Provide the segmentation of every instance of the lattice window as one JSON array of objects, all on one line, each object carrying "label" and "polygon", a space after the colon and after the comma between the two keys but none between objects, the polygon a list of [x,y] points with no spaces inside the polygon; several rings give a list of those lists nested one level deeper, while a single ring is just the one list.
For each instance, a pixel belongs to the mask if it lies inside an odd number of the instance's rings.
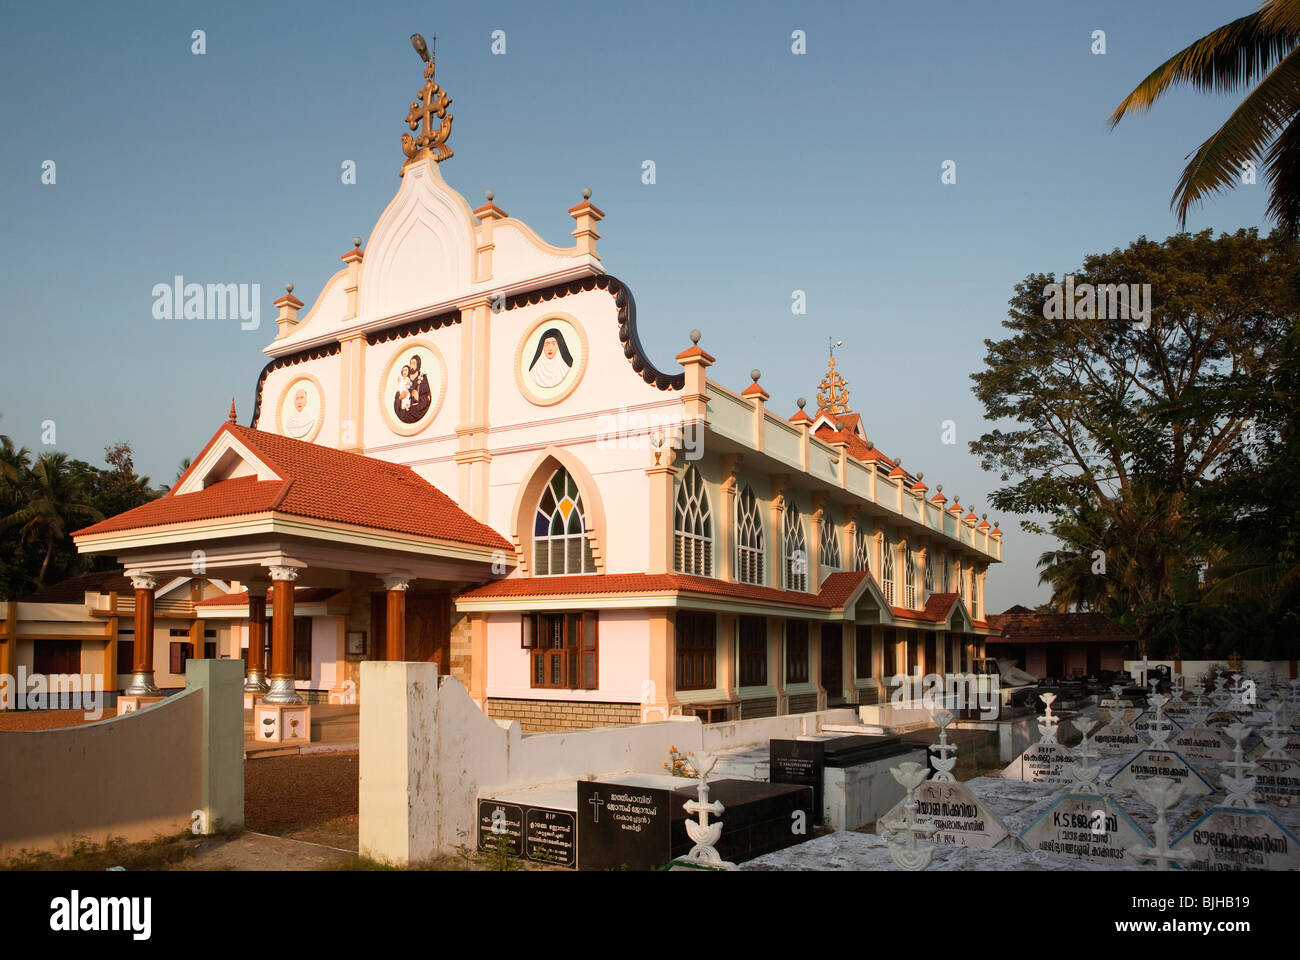
[{"label": "lattice window", "polygon": [[916,609],[916,572],[914,551],[909,547],[905,547],[904,552],[905,608],[910,609]]},{"label": "lattice window", "polygon": [[713,540],[711,513],[704,482],[697,468],[691,465],[684,474],[678,488],[675,507],[675,534],[674,538],[675,568],[682,573],[704,576],[713,576],[712,554]]},{"label": "lattice window", "polygon": [[787,504],[784,515],[784,538],[785,585],[788,590],[807,591],[807,546],[801,516],[795,502],[791,499]]},{"label": "lattice window", "polygon": [[839,540],[834,523],[829,517],[824,515],[821,527],[820,563],[823,568],[837,570],[841,568],[841,554]]},{"label": "lattice window", "polygon": [[872,544],[872,538],[862,526],[856,526],[854,534],[854,571],[870,571],[871,567],[870,560]]},{"label": "lattice window", "polygon": [[763,529],[757,499],[748,485],[743,488],[737,502],[737,581],[760,585],[764,583],[764,544]]},{"label": "lattice window", "polygon": [[595,573],[596,569],[585,524],[585,516],[580,494],[574,480],[564,468],[559,468],[553,474],[540,498],[535,516],[534,537],[534,575],[549,576]]},{"label": "lattice window", "polygon": [[924,599],[926,602],[934,591],[935,556],[933,550],[927,550],[924,571]]},{"label": "lattice window", "polygon": [[881,588],[886,602],[891,606],[895,604],[894,574],[894,543],[887,537],[883,543],[882,555]]}]

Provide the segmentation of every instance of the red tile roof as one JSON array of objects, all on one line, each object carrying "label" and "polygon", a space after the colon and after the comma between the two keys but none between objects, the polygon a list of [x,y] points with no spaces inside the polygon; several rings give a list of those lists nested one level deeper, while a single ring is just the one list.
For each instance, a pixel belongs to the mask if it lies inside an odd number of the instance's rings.
[{"label": "red tile roof", "polygon": [[953,606],[958,601],[958,595],[954,593],[932,593],[927,600],[923,609],[918,610],[896,607],[890,608],[896,618],[919,620],[925,620],[938,623],[946,621]]},{"label": "red tile roof", "polygon": [[649,593],[672,594],[699,594],[823,609],[841,609],[868,575],[865,571],[834,573],[827,577],[820,592],[816,594],[725,581],[712,578],[677,574],[602,574],[553,577],[511,577],[477,587],[459,595],[456,600],[480,600],[504,598],[530,599],[576,597],[600,594],[642,594]]},{"label": "red tile roof", "polygon": [[989,616],[990,623],[1001,630],[1004,642],[1022,644],[1084,642],[1119,643],[1137,643],[1138,638],[1102,613],[1093,612],[1071,613],[1040,613],[1016,606],[1003,613]]},{"label": "red tile roof", "polygon": [[203,452],[168,495],[75,532],[74,537],[271,512],[282,515],[342,523],[389,532],[421,536],[513,552],[513,546],[497,532],[466,514],[447,496],[408,467],[227,423],[213,436],[204,453],[227,431],[248,448],[283,480],[258,481],[253,475],[221,480],[201,490],[179,495],[175,492],[203,458]]}]

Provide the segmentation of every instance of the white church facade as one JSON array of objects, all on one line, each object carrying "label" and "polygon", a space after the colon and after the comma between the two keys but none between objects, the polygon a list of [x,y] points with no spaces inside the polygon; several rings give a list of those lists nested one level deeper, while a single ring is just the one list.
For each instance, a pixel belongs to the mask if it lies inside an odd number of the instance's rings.
[{"label": "white church facade", "polygon": [[[152,591],[179,575],[217,577],[232,591],[195,602],[197,615],[227,624],[220,654],[246,658],[249,695],[273,703],[362,699],[359,665],[365,659],[429,659],[460,680],[488,716],[519,720],[526,731],[648,721],[683,712],[738,719],[876,701],[893,674],[966,670],[996,631],[984,618],[984,579],[1001,557],[1002,531],[925,484],[871,444],[832,363],[816,413],[772,411],[758,371],[740,391],[708,379],[713,358],[697,332],[670,363],[655,363],[640,344],[633,292],[607,271],[597,249],[602,213],[587,196],[571,208],[573,245],[554,246],[489,200],[475,209],[442,178],[451,118],[428,59],[425,85],[413,113],[400,186],[365,242],[348,251],[309,309],[289,291],[275,303],[280,315],[247,425],[225,422],[165,497],[75,533],[79,550],[114,556],[133,580],[136,633],[152,632]],[[153,654],[140,645],[127,693],[153,695]]]}]

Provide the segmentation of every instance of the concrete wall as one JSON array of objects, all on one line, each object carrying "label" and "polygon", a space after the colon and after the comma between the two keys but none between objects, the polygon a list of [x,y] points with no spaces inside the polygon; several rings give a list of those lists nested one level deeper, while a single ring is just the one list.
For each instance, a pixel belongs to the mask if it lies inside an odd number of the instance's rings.
[{"label": "concrete wall", "polygon": [[[1244,675],[1256,679],[1268,677],[1277,680],[1288,680],[1297,678],[1297,661],[1280,660],[1278,661],[1244,660],[1242,664]],[[1227,668],[1227,660],[1151,660],[1147,662],[1150,667],[1164,666],[1183,674],[1184,683],[1189,685],[1199,680],[1208,673],[1209,668],[1214,665]],[[1122,668],[1137,678],[1141,676],[1142,660],[1125,660]]]},{"label": "concrete wall", "polygon": [[48,731],[0,732],[0,772],[5,784],[0,793],[0,861],[26,850],[62,851],[77,837],[101,844],[111,837],[136,842],[190,830],[196,811],[202,811],[203,833],[243,825],[243,753],[242,664],[238,661],[190,661],[185,691],[135,713],[82,726]]},{"label": "concrete wall", "polygon": [[363,856],[398,864],[415,863],[476,844],[476,801],[482,792],[624,772],[662,774],[670,747],[696,754],[818,731],[821,721],[855,722],[853,709],[704,726],[694,717],[628,726],[524,736],[517,722],[490,720],[477,708],[462,685],[450,676],[439,680],[434,663],[366,662],[361,665],[362,683],[368,692],[361,705],[359,848]]}]

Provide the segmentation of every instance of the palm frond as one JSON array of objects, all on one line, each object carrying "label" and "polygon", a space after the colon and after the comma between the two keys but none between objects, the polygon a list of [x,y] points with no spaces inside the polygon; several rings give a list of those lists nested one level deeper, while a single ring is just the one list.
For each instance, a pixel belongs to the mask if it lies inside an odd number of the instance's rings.
[{"label": "palm frond", "polygon": [[1267,72],[1300,42],[1300,28],[1287,21],[1264,20],[1264,9],[1231,22],[1211,32],[1174,55],[1145,78],[1116,109],[1109,120],[1113,128],[1127,112],[1148,109],[1171,85],[1186,83],[1203,92],[1230,93],[1249,85]]}]

